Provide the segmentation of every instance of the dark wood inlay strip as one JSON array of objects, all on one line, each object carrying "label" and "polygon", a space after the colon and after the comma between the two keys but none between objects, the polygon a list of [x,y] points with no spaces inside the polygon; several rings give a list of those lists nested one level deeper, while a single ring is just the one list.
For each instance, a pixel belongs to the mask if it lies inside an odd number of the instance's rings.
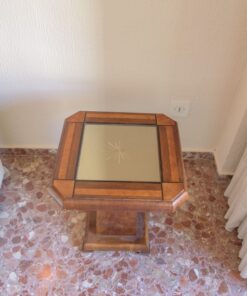
[{"label": "dark wood inlay strip", "polygon": [[179,132],[177,124],[174,127],[174,132],[175,144],[177,157],[177,161],[179,174],[179,181],[182,182],[183,182],[185,178],[184,177],[184,168],[182,156],[181,145],[180,141]]},{"label": "dark wood inlay strip", "polygon": [[116,198],[137,199],[160,200],[162,199],[162,191],[161,184],[143,183],[132,183],[110,182],[83,182],[77,181],[75,186],[74,197],[78,198],[82,197],[101,198]]},{"label": "dark wood inlay strip", "polygon": [[177,148],[175,142],[175,131],[173,126],[167,126],[166,129],[168,143],[169,157],[170,166],[171,170],[170,171],[171,181],[174,182],[179,182],[180,180],[179,167],[178,169],[179,163],[178,165]]},{"label": "dark wood inlay strip", "polygon": [[162,182],[170,182],[171,180],[171,170],[169,156],[168,142],[166,130],[166,126],[159,126],[158,129],[159,133],[160,147],[161,158],[162,174]]},{"label": "dark wood inlay strip", "polygon": [[119,189],[128,189],[133,190],[131,189],[150,190],[160,190],[160,183],[154,183],[134,182],[115,182],[102,181],[98,182],[92,181],[77,181],[76,183],[78,187],[89,188],[97,188],[102,189],[107,188],[112,189],[110,188]]},{"label": "dark wood inlay strip", "polygon": [[85,120],[86,122],[105,123],[116,123],[135,124],[135,123],[142,124],[156,124],[156,119],[154,114],[146,114],[126,113],[117,113],[97,112],[88,112],[87,111]]},{"label": "dark wood inlay strip", "polygon": [[184,178],[183,167],[179,137],[177,125],[171,125],[169,126],[159,126],[159,133],[161,154],[162,172],[163,182],[183,182]]}]

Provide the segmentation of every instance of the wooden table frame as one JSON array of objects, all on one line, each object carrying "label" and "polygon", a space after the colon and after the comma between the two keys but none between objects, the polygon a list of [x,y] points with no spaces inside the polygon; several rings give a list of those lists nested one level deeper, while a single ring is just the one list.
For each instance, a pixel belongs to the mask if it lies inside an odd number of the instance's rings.
[{"label": "wooden table frame", "polygon": [[[131,250],[144,252],[149,250],[146,212],[153,211],[174,211],[179,204],[188,198],[177,123],[165,115],[161,114],[122,113],[104,112],[85,112],[79,111],[65,120],[59,147],[57,159],[52,186],[55,198],[60,205],[67,209],[75,209],[89,212],[87,235],[83,248],[85,250]],[[157,125],[161,171],[161,182],[130,182],[86,181],[76,180],[77,168],[83,130],[85,123],[124,124]]]}]

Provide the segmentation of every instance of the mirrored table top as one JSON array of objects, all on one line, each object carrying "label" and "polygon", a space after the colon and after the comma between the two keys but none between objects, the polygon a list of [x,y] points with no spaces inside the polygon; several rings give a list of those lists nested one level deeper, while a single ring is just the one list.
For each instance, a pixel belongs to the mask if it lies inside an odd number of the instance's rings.
[{"label": "mirrored table top", "polygon": [[84,127],[83,135],[80,150],[80,156],[78,162],[76,180],[101,181],[118,181],[141,182],[161,182],[160,171],[160,165],[157,130],[156,126],[149,125],[119,124],[108,124],[86,123]]}]

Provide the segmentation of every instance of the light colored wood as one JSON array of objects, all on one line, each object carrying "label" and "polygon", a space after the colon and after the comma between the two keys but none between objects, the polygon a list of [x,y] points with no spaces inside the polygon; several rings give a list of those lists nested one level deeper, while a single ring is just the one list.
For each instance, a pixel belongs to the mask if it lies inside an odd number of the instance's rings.
[{"label": "light colored wood", "polygon": [[60,142],[54,177],[54,178],[63,180],[70,179],[74,179],[76,174],[76,168],[79,151],[83,125],[82,123],[70,122],[65,122],[62,137]]},{"label": "light colored wood", "polygon": [[100,210],[116,210],[139,211],[143,212],[156,211],[169,211],[169,212],[173,210],[173,206],[172,202],[166,202],[162,199],[163,200],[155,200],[131,199],[122,199],[124,198],[115,199],[107,197],[100,199],[96,198],[81,197],[75,198],[67,199],[63,201],[65,208],[69,209],[73,209],[89,211]]},{"label": "light colored wood", "polygon": [[60,166],[58,174],[58,178],[61,179],[66,179],[68,164],[69,164],[70,152],[73,141],[74,131],[75,133],[75,128],[76,124],[74,123],[70,123],[72,124],[68,124],[66,136],[66,140],[63,147],[61,155]]},{"label": "light colored wood", "polygon": [[67,122],[72,122],[76,123],[74,122],[80,123],[84,122],[85,116],[85,112],[81,111],[79,111],[77,112],[66,119]]},{"label": "light colored wood", "polygon": [[74,189],[74,184],[76,183],[72,180],[53,180],[53,188],[60,194],[63,199],[72,198]]},{"label": "light colored wood", "polygon": [[66,179],[73,179],[73,181],[76,177],[77,166],[78,156],[78,155],[80,151],[80,146],[82,134],[83,124],[81,123],[75,123],[75,129],[73,137],[73,139],[71,147],[69,154],[69,160],[68,164],[67,169]]},{"label": "light colored wood", "polygon": [[56,160],[56,166],[55,164],[54,174],[53,178],[55,179],[59,179],[59,175],[60,167],[62,156],[63,151],[67,138],[67,132],[69,123],[65,121],[64,123],[62,132],[59,144]]},{"label": "light colored wood", "polygon": [[174,125],[177,123],[174,120],[163,114],[156,114],[157,125]]},{"label": "light colored wood", "polygon": [[159,126],[158,128],[159,132],[160,146],[161,157],[162,169],[162,176],[163,182],[168,182],[172,183],[183,182],[184,178],[183,173],[183,168],[181,154],[180,144],[179,142],[177,126],[175,125],[173,126]]},{"label": "light colored wood", "polygon": [[182,183],[163,183],[162,185],[163,193],[163,197],[164,201],[172,201],[174,200],[181,195],[184,191],[184,184]]}]

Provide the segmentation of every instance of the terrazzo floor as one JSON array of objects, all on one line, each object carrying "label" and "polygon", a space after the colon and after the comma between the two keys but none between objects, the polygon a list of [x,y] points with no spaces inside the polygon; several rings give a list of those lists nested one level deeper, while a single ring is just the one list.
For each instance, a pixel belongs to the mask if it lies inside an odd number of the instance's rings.
[{"label": "terrazzo floor", "polygon": [[149,213],[150,254],[140,254],[124,252],[105,252],[83,253],[80,249],[85,225],[86,213],[63,210],[52,198],[47,190],[51,182],[56,151],[41,150],[1,149],[0,154],[1,161],[10,170],[10,175],[4,182],[0,194],[0,295],[33,295],[38,296],[49,295],[82,295],[132,295],[154,296],[163,295],[175,296],[184,295],[196,296],[211,295],[247,295],[247,281],[240,278],[237,270],[239,262],[238,254],[241,244],[236,232],[229,233],[224,228],[224,215],[228,207],[223,193],[229,182],[229,178],[217,176],[213,158],[211,154],[184,153],[185,167],[188,179],[190,198],[175,214]]}]

